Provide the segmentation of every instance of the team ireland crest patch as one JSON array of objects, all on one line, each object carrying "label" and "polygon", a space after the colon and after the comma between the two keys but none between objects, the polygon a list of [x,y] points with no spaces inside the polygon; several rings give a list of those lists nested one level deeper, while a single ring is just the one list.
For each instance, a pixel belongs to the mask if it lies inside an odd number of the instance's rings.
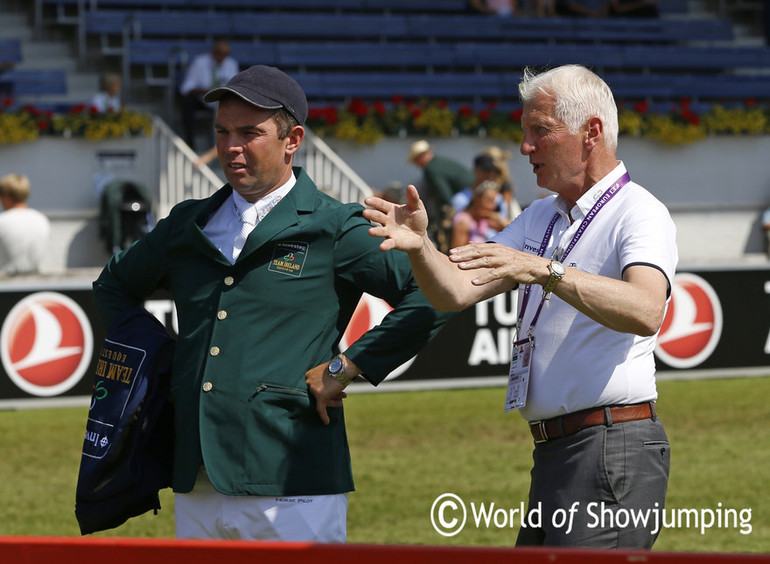
[{"label": "team ireland crest patch", "polygon": [[298,277],[301,275],[307,255],[308,248],[308,244],[303,242],[278,242],[274,248],[272,258],[269,265],[268,270],[291,276]]}]

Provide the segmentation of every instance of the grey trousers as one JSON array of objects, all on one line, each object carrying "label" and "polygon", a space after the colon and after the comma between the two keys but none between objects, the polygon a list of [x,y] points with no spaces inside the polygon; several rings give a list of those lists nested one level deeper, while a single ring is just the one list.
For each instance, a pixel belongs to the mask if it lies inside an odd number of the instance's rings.
[{"label": "grey trousers", "polygon": [[[573,435],[535,445],[527,514],[517,540],[517,547],[534,545],[636,549],[651,548],[660,531],[653,518],[655,512],[663,513],[670,466],[670,446],[661,421],[657,418],[588,428]],[[645,514],[650,519],[644,524]]]}]

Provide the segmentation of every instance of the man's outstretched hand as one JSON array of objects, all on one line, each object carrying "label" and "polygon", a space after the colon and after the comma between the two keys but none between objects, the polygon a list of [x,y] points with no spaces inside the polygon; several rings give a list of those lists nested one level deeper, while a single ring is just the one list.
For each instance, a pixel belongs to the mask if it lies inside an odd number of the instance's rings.
[{"label": "man's outstretched hand", "polygon": [[401,205],[392,203],[377,197],[369,197],[364,202],[371,208],[364,210],[363,214],[365,218],[380,225],[370,228],[369,234],[375,237],[382,237],[386,239],[379,246],[384,251],[395,249],[407,252],[421,249],[425,243],[428,221],[426,209],[415,186],[410,184],[406,190],[406,203]]}]

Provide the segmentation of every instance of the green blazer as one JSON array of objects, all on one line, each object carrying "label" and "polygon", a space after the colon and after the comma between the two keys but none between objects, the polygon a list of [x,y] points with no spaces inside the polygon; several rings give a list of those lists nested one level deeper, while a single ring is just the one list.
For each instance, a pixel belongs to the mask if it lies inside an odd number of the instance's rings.
[{"label": "green blazer", "polygon": [[428,184],[429,191],[435,199],[438,212],[445,205],[449,205],[453,195],[473,185],[475,179],[472,171],[458,162],[448,158],[436,155],[425,166],[423,172],[425,180]]},{"label": "green blazer", "polygon": [[202,461],[215,488],[226,495],[305,495],[343,493],[354,489],[342,407],[329,410],[331,425],[323,426],[305,383],[305,371],[331,359],[363,291],[384,299],[395,308],[381,323],[344,351],[364,372],[366,379],[376,385],[392,370],[418,352],[449,318],[433,309],[415,284],[407,257],[401,252],[381,252],[359,204],[343,204],[319,191],[303,170],[295,167],[296,185],[251,233],[235,265],[230,263],[201,231],[208,219],[233,190],[228,184],[207,199],[182,202],[143,239],[113,257],[94,284],[94,298],[103,321],[108,327],[119,312],[142,301],[160,288],[170,291],[177,307],[179,330],[170,393],[175,410],[175,455],[173,487],[176,492],[191,492]]}]

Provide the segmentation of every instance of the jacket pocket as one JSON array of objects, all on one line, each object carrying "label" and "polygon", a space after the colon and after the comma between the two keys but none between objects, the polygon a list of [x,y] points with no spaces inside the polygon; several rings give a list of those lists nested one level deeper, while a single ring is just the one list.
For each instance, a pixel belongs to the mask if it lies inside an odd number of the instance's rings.
[{"label": "jacket pocket", "polygon": [[272,384],[260,384],[252,395],[248,398],[248,402],[252,401],[262,394],[269,393],[308,398],[308,392],[305,390],[301,390],[284,386]]}]

